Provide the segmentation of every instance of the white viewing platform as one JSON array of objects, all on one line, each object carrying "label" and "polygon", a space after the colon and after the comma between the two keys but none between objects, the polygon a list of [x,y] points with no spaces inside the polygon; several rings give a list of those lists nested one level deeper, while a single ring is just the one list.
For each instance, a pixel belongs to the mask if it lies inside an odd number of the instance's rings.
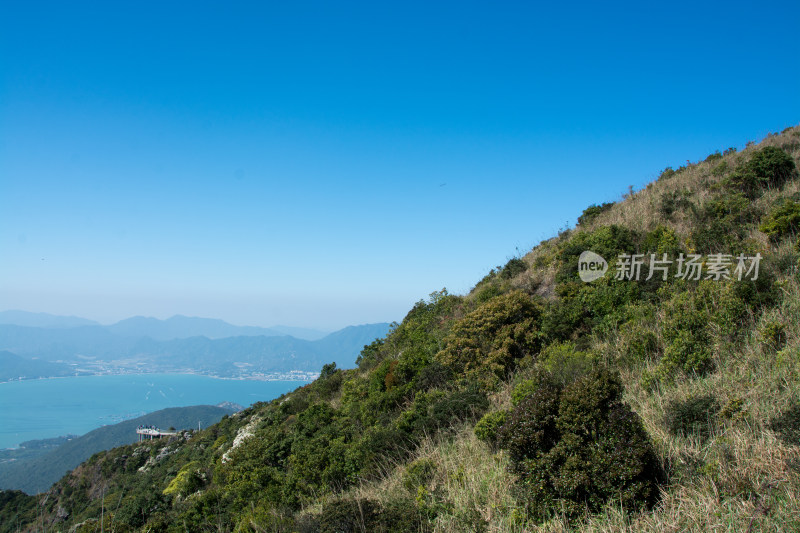
[{"label": "white viewing platform", "polygon": [[159,438],[165,436],[169,436],[176,435],[176,432],[169,432],[163,431],[158,428],[150,427],[140,427],[135,431],[139,436],[139,442],[146,440],[150,440],[154,438]]}]

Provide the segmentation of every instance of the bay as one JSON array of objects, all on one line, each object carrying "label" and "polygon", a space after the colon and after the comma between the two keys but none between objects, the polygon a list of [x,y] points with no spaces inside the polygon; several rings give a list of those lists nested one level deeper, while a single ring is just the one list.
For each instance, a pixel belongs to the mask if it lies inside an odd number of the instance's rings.
[{"label": "bay", "polygon": [[186,374],[130,374],[86,376],[19,381],[0,383],[0,448],[12,448],[27,440],[50,438],[70,434],[82,435],[98,427],[115,423],[168,407],[180,407],[194,405],[214,405],[224,402],[233,402],[246,407],[258,401],[268,401],[305,384],[301,381],[279,381],[233,380]]}]

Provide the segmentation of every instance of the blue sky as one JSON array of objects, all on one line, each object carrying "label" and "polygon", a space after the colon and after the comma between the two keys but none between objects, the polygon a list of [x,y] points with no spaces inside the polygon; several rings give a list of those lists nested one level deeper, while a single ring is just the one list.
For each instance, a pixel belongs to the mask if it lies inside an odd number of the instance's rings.
[{"label": "blue sky", "polygon": [[574,3],[562,6],[532,2],[161,2],[78,2],[4,2],[0,19],[0,308],[72,314],[109,322],[137,314],[166,318],[174,313],[222,318],[236,324],[306,326],[332,330],[349,324],[400,320],[413,303],[437,289],[465,292],[491,269],[573,223],[586,205],[618,199],[630,184],[640,188],[668,165],[675,166],[800,123],[800,72],[796,38],[800,9],[798,2]]}]

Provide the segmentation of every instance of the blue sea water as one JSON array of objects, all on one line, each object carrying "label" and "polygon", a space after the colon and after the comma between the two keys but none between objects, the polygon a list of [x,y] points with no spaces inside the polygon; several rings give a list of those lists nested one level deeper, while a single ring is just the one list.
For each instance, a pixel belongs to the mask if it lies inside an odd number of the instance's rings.
[{"label": "blue sea water", "polygon": [[207,404],[212,406],[228,400],[246,407],[258,401],[268,401],[305,384],[299,381],[228,380],[196,375],[174,374],[142,374],[138,375],[102,375],[19,381],[0,383],[0,448],[10,448],[28,440],[48,438],[69,434],[81,435],[98,427],[115,423],[165,408]]}]

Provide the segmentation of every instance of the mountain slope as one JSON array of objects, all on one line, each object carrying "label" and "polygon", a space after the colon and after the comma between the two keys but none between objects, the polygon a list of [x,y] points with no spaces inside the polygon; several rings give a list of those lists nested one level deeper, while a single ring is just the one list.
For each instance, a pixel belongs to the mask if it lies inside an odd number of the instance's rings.
[{"label": "mountain slope", "polygon": [[72,375],[74,373],[71,367],[67,365],[34,359],[24,358],[8,351],[0,351],[0,382],[19,379],[33,379],[43,377],[52,377]]},{"label": "mountain slope", "polygon": [[[16,493],[0,493],[2,523],[55,527],[166,529],[171,525],[190,530],[343,531],[682,531],[686,530],[791,531],[800,529],[800,449],[800,243],[800,177],[800,127],[792,127],[740,152],[731,149],[678,169],[666,169],[656,182],[614,204],[587,207],[575,229],[565,231],[488,274],[466,296],[438,292],[417,303],[388,335],[364,348],[353,370],[341,371],[327,365],[317,381],[271,402],[252,406],[181,443],[161,441],[117,448],[86,461],[37,499]],[[590,282],[585,274],[603,270],[597,259],[589,269],[584,251],[605,258],[606,272]],[[735,271],[739,258],[749,266],[741,277]],[[701,276],[686,275],[690,262]]]}]

